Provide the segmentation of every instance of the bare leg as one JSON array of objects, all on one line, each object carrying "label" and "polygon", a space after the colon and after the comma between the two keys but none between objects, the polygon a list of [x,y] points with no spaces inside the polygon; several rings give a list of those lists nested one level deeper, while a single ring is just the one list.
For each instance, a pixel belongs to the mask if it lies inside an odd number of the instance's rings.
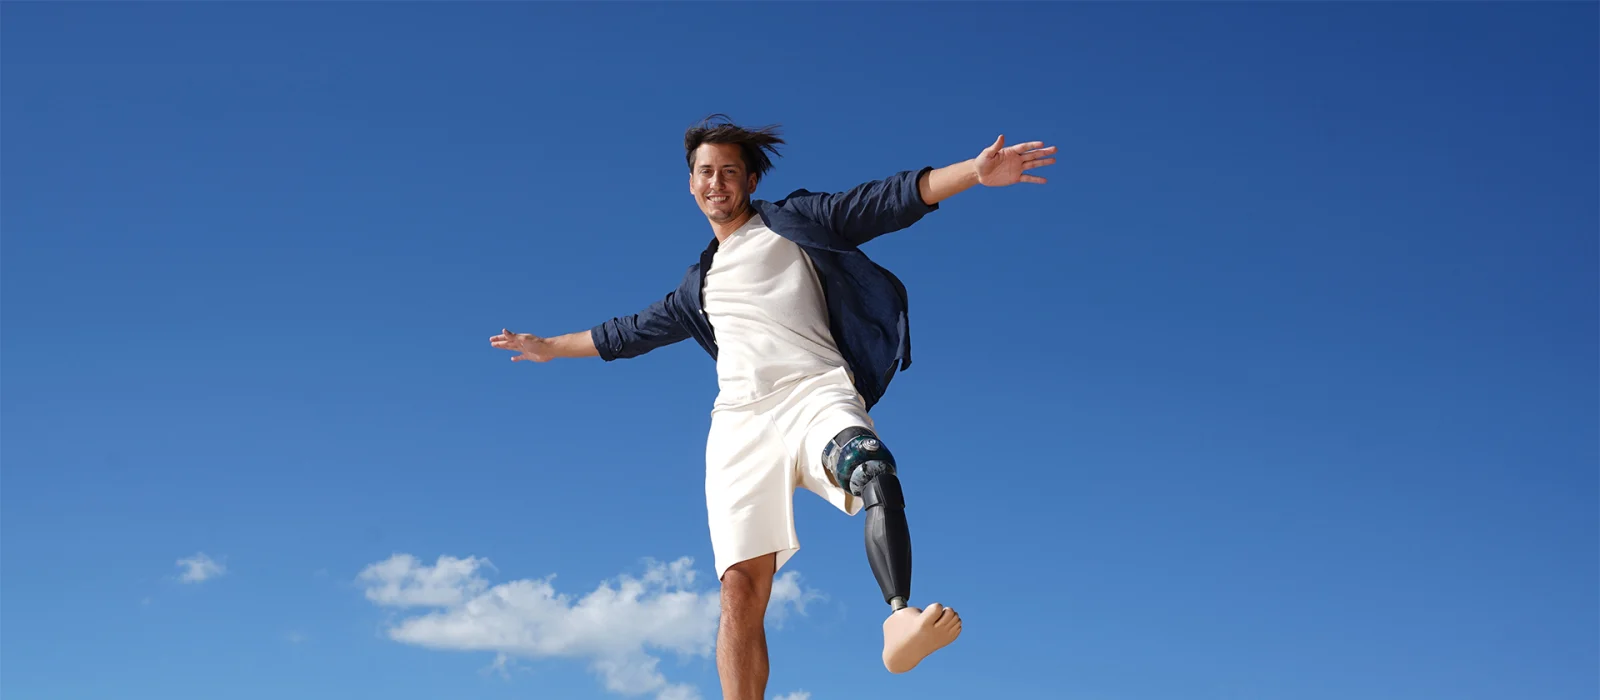
[{"label": "bare leg", "polygon": [[776,566],[776,554],[769,554],[732,565],[723,576],[721,589],[721,615],[717,643],[717,660],[724,700],[763,700],[769,673],[769,667],[764,622]]}]

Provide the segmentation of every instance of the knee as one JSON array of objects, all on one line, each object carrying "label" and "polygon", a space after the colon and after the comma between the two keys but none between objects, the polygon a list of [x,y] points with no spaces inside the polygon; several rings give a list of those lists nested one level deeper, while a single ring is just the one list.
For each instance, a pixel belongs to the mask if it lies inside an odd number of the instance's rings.
[{"label": "knee", "polygon": [[894,457],[874,432],[867,428],[858,426],[845,429],[832,438],[824,449],[823,461],[836,483],[856,496],[862,496],[868,485],[882,475],[892,475],[897,472]]},{"label": "knee", "polygon": [[738,616],[749,614],[764,615],[765,608],[770,597],[774,571],[775,555],[767,555],[735,564],[727,569],[721,581],[721,605],[724,612]]}]

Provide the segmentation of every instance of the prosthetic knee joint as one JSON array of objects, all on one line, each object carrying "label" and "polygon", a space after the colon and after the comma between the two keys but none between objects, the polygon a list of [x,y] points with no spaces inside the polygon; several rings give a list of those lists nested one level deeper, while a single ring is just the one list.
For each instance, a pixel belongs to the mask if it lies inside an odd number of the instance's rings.
[{"label": "prosthetic knee joint", "polygon": [[905,502],[897,475],[893,456],[873,432],[865,427],[854,427],[843,430],[831,440],[824,450],[824,462],[838,484],[864,501],[866,528],[866,546],[869,562],[886,601],[896,609],[904,607],[910,595],[911,567],[911,548],[908,525],[904,513]]}]

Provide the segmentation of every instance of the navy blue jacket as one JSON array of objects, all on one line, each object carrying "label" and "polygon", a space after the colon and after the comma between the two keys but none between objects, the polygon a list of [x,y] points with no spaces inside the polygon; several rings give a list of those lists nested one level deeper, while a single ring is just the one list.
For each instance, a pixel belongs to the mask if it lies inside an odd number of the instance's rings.
[{"label": "navy blue jacket", "polygon": [[[799,245],[812,261],[822,283],[832,335],[854,378],[854,383],[869,409],[881,399],[895,373],[911,366],[907,292],[899,278],[867,257],[858,247],[876,237],[908,227],[939,206],[924,203],[917,182],[932,166],[865,183],[839,193],[815,193],[801,189],[776,202],[753,200],[752,205],[765,224],[777,234]],[[719,245],[714,236],[697,263],[690,266],[678,287],[638,313],[612,318],[589,331],[601,358],[606,361],[635,357],[660,347],[693,337],[715,360],[718,352],[714,332],[703,309],[702,294],[705,274]]]}]

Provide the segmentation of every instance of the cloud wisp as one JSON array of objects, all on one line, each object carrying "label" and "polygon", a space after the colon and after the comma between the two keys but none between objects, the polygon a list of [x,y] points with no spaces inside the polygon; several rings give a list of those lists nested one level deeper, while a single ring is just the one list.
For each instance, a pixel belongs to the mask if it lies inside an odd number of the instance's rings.
[{"label": "cloud wisp", "polygon": [[[608,691],[627,696],[654,694],[656,700],[699,700],[700,694],[693,685],[670,682],[659,666],[663,655],[672,654],[681,659],[713,657],[719,613],[718,589],[699,590],[691,557],[664,563],[648,559],[642,576],[623,574],[578,597],[557,591],[552,576],[490,584],[479,572],[494,568],[486,558],[441,556],[430,564],[403,552],[369,566],[357,577],[368,601],[404,612],[386,632],[395,641],[431,649],[496,653],[496,666],[503,668],[509,657],[569,659],[585,663]],[[788,571],[775,580],[767,619],[779,625],[791,613],[805,614],[805,605],[824,598],[819,592],[803,587],[798,572]]]},{"label": "cloud wisp", "polygon": [[177,560],[177,566],[183,571],[179,576],[179,581],[192,584],[204,582],[218,577],[226,573],[227,569],[222,563],[216,561],[202,552],[189,557]]}]

